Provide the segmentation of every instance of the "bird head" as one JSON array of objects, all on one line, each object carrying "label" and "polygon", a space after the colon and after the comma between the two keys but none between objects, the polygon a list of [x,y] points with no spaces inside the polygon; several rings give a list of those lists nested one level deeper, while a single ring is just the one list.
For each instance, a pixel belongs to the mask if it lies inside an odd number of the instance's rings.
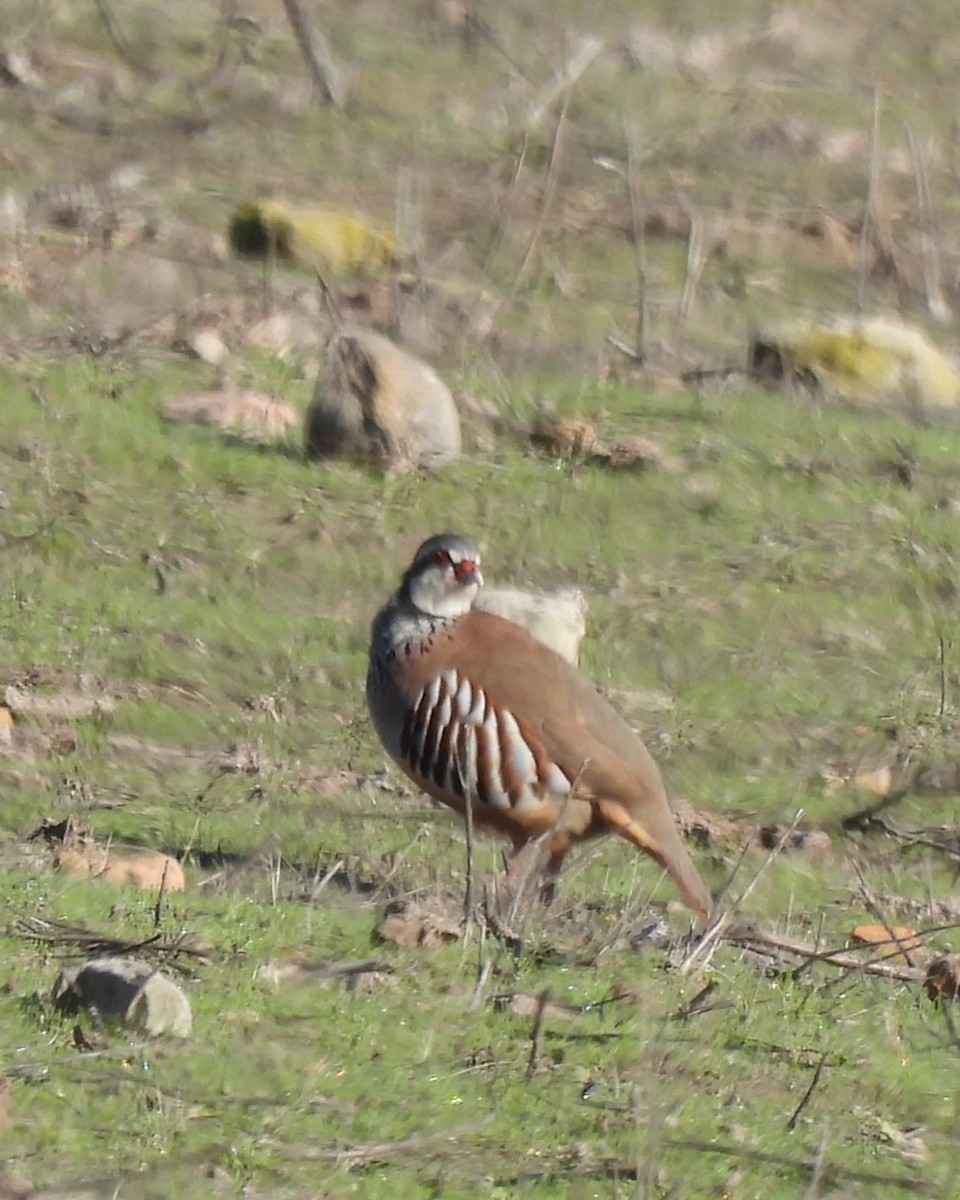
[{"label": "bird head", "polygon": [[445,533],[430,538],[420,546],[404,576],[401,591],[419,610],[432,616],[455,618],[468,612],[483,581],[480,569],[480,554],[476,543],[468,537],[452,533]]}]

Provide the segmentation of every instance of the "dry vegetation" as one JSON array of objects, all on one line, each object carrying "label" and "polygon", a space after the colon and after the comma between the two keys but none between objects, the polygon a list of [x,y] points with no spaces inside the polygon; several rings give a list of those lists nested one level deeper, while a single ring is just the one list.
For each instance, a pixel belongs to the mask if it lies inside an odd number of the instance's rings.
[{"label": "dry vegetation", "polygon": [[[951,353],[960,291],[960,11],[950,2],[554,4],[355,0],[333,3],[11,0],[0,17],[0,374],[0,854],[4,867],[0,1020],[0,1196],[257,1196],[870,1197],[957,1195],[956,865],[960,854],[960,650],[956,630],[960,431],[944,413],[853,408],[801,390],[765,391],[741,373],[754,329],[832,312],[900,315]],[[565,872],[560,905],[547,915],[497,890],[498,847],[481,841],[468,866],[462,831],[386,768],[361,702],[368,620],[422,536],[452,525],[481,537],[487,575],[501,584],[583,589],[591,607],[581,663],[638,728],[665,769],[691,847],[720,900],[721,921],[697,942],[650,865],[619,844],[591,847]],[[329,336],[352,322],[390,336],[432,364],[455,393],[468,453],[434,474],[306,460],[300,428]],[[353,216],[396,235],[399,261],[368,276],[230,254],[231,216],[264,197]],[[177,979],[194,1008],[191,1038],[139,1042],[111,1024],[59,1011],[49,992],[64,961],[130,951]],[[184,891],[168,886],[171,858],[186,871]]]}]

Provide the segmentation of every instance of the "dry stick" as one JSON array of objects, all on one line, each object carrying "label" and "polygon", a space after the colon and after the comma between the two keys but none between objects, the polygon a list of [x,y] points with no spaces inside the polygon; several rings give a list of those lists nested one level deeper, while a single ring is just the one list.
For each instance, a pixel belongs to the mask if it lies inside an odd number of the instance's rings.
[{"label": "dry stick", "polygon": [[646,361],[646,333],[648,321],[647,296],[647,268],[644,215],[641,208],[636,186],[636,164],[635,130],[623,116],[623,121],[627,152],[626,182],[631,216],[631,241],[634,253],[637,293],[637,309],[634,340],[633,360],[640,364]]},{"label": "dry stick", "polygon": [[716,1006],[705,1007],[707,999],[716,991],[718,984],[716,980],[711,980],[685,1005],[672,1014],[671,1019],[678,1021],[686,1021],[691,1017],[705,1011],[712,1011]]},{"label": "dry stick", "polygon": [[487,925],[484,919],[480,924],[480,937],[478,945],[478,964],[477,979],[473,996],[468,1007],[468,1011],[474,1011],[479,1008],[483,1001],[483,992],[493,967],[493,956],[484,956],[487,934]]},{"label": "dry stick", "polygon": [[940,262],[927,167],[923,149],[911,126],[907,125],[905,129],[913,168],[920,222],[920,247],[927,306],[927,310],[934,319],[942,323],[949,321],[951,313],[942,291]]},{"label": "dry stick", "polygon": [[531,1047],[525,1076],[525,1080],[529,1082],[535,1073],[539,1058],[545,1014],[549,999],[551,989],[547,987],[539,994],[531,1037]]},{"label": "dry stick", "polygon": [[701,959],[703,968],[707,965],[731,923],[735,911],[750,895],[772,862],[779,854],[802,818],[804,809],[800,808],[796,813],[791,823],[783,833],[742,893],[728,908],[717,916],[691,950],[680,967],[680,975],[688,975]]},{"label": "dry stick", "polygon": [[591,35],[582,39],[579,46],[536,101],[529,106],[523,124],[526,130],[535,129],[560,95],[564,95],[564,111],[571,88],[601,51],[604,44],[603,38]]},{"label": "dry stick", "polygon": [[856,829],[868,823],[875,822],[881,825],[885,832],[892,832],[891,827],[885,822],[876,821],[879,814],[889,808],[894,807],[907,797],[908,789],[901,788],[853,812],[839,820],[839,825],[842,830]]},{"label": "dry stick", "polygon": [[373,900],[380,897],[399,872],[408,854],[418,843],[434,826],[428,823],[422,823],[406,846],[392,856],[393,860],[391,868],[377,886],[373,894]]},{"label": "dry stick", "polygon": [[315,276],[323,304],[331,321],[335,333],[341,332],[345,324],[342,311],[332,290],[320,271],[316,271]]},{"label": "dry stick", "polygon": [[945,654],[946,648],[945,640],[943,634],[939,632],[938,637],[938,642],[939,650],[938,654],[939,676],[939,695],[938,720],[943,721],[946,708],[946,691],[947,693]]},{"label": "dry stick", "polygon": [[[631,348],[613,335],[607,335],[605,339],[607,343],[617,350],[633,362],[639,365],[643,364],[645,359],[644,355]],[[742,368],[736,368],[738,373],[742,372]],[[640,323],[640,319],[638,315],[638,328]]]},{"label": "dry stick", "polygon": [[162,906],[166,891],[167,878],[170,861],[169,856],[164,862],[164,867],[158,891],[157,899],[154,910],[154,929],[159,928],[162,918]]},{"label": "dry stick", "polygon": [[706,261],[704,227],[703,221],[684,200],[684,205],[690,224],[687,245],[685,276],[677,311],[675,341],[675,353],[680,356],[685,330],[692,312],[697,287]]},{"label": "dry stick", "polygon": [[[418,1150],[435,1142],[452,1140],[461,1136],[478,1132],[493,1120],[493,1114],[489,1114],[477,1121],[429,1134],[417,1134],[404,1139],[358,1147],[348,1150],[342,1148],[328,1151],[317,1151],[312,1148],[301,1155],[302,1159],[336,1163],[349,1169],[364,1162],[381,1161],[393,1156],[413,1150]],[[283,1147],[289,1158],[291,1147]]]},{"label": "dry stick", "polygon": [[334,61],[329,45],[324,35],[310,24],[304,13],[299,0],[283,0],[284,7],[309,70],[315,87],[325,101],[341,108],[345,100],[345,91],[340,72]]},{"label": "dry stick", "polygon": [[507,303],[514,300],[524,279],[539,243],[556,189],[564,128],[571,94],[569,90],[564,94],[563,102],[554,133],[542,200],[536,223],[523,258],[507,297]]},{"label": "dry stick", "polygon": [[94,0],[98,13],[115,48],[123,61],[139,74],[152,78],[156,76],[156,71],[141,60],[127,40],[107,0]]},{"label": "dry stick", "polygon": [[828,1058],[825,1052],[821,1057],[816,1067],[811,1081],[787,1123],[786,1128],[787,1132],[793,1132],[801,1115],[811,1099],[814,1092],[819,1082]]},{"label": "dry stick", "polygon": [[[811,1160],[719,1143],[702,1141],[698,1139],[681,1137],[664,1138],[664,1144],[673,1148],[687,1149],[710,1154],[719,1154],[747,1161],[810,1170],[816,1167],[816,1159]],[[837,1165],[822,1171],[829,1180],[884,1184],[923,1194],[934,1194],[930,1185],[925,1181],[909,1177],[903,1178],[883,1173],[857,1170]]]},{"label": "dry stick", "polygon": [[[829,1123],[825,1122],[813,1165],[811,1179],[803,1200],[816,1200],[819,1189],[819,1185],[824,1171],[824,1165],[829,1132]],[[820,1068],[816,1069],[818,1076]]]},{"label": "dry stick", "polygon": [[519,149],[515,157],[514,166],[510,179],[500,199],[496,212],[493,230],[483,257],[483,264],[480,272],[482,277],[489,277],[491,263],[503,240],[506,226],[506,212],[511,194],[516,190],[525,164],[529,141],[529,133],[524,129]]},{"label": "dry stick", "polygon": [[943,996],[940,996],[940,1008],[951,1039],[952,1045],[960,1051],[960,1036],[953,1018],[953,1013],[952,1008],[954,1001]]},{"label": "dry stick", "polygon": [[465,819],[466,853],[466,880],[463,921],[464,925],[464,948],[469,938],[472,926],[475,895],[474,860],[474,829],[472,795],[468,787],[466,790],[464,815]]},{"label": "dry stick", "polygon": [[881,960],[864,959],[845,949],[818,951],[811,945],[800,940],[756,929],[750,929],[742,932],[735,931],[727,937],[730,943],[770,957],[780,957],[778,952],[784,951],[801,956],[804,960],[793,972],[795,978],[813,963],[822,963],[854,971],[859,971],[905,982],[920,983],[926,974],[921,968],[895,965]]},{"label": "dry stick", "polygon": [[[693,1138],[668,1136],[662,1139],[662,1145],[668,1148],[725,1156],[746,1162],[768,1164],[806,1173],[816,1170],[817,1160],[751,1149],[742,1146],[705,1141]],[[622,1180],[636,1179],[635,1166],[614,1162],[595,1167],[585,1167],[562,1170],[555,1167],[517,1173],[511,1176],[498,1176],[494,1183],[501,1188],[547,1179],[609,1179],[615,1170]],[[833,1165],[822,1167],[822,1177],[832,1183],[841,1182],[875,1184],[898,1188],[908,1192],[930,1196],[941,1195],[931,1183],[925,1180]]]},{"label": "dry stick", "polygon": [[311,901],[315,901],[320,894],[331,880],[337,875],[344,865],[345,860],[341,857],[327,871],[315,886],[311,893]]},{"label": "dry stick", "polygon": [[873,106],[869,145],[869,170],[867,192],[861,226],[858,255],[858,272],[857,305],[858,311],[863,311],[865,305],[867,278],[869,270],[868,253],[877,209],[880,184],[880,160],[879,141],[881,102],[879,85],[875,84],[873,90]]}]

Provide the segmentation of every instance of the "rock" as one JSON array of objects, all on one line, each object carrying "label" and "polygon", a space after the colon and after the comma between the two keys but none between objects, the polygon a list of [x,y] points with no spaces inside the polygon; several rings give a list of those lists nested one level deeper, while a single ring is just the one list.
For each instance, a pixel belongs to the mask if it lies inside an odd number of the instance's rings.
[{"label": "rock", "polygon": [[924,963],[927,957],[921,936],[914,930],[905,926],[878,924],[860,924],[851,931],[851,940],[856,944],[876,947],[879,959],[909,964]]},{"label": "rock", "polygon": [[291,406],[279,402],[267,395],[254,392],[225,390],[182,396],[165,401],[160,410],[165,419],[212,425],[257,444],[272,444],[281,440],[299,425],[299,417]]},{"label": "rock", "polygon": [[231,247],[238,256],[259,258],[270,257],[291,260],[313,270],[330,271],[338,275],[357,273],[376,274],[397,263],[399,259],[398,245],[389,234],[374,228],[354,215],[318,208],[294,205],[282,200],[264,198],[240,206],[231,217],[228,235]]},{"label": "rock", "polygon": [[940,957],[930,962],[927,968],[924,984],[927,996],[932,1000],[938,998],[953,1002],[960,994],[960,955],[953,954]]},{"label": "rock", "polygon": [[317,322],[304,314],[292,311],[274,312],[250,326],[246,334],[246,344],[286,359],[319,349]]},{"label": "rock", "polygon": [[75,720],[112,715],[116,708],[116,702],[107,695],[63,690],[55,693],[40,695],[9,684],[4,691],[4,706],[14,717],[28,717],[40,720]]},{"label": "rock", "polygon": [[213,365],[218,365],[224,362],[229,356],[229,350],[221,337],[215,330],[208,328],[201,328],[186,338],[186,346],[198,359]]},{"label": "rock", "polygon": [[399,899],[388,904],[376,932],[378,940],[392,943],[402,948],[437,946],[446,942],[458,940],[461,935],[461,922],[440,910],[412,900]]},{"label": "rock", "polygon": [[676,475],[684,470],[683,464],[678,460],[668,455],[660,445],[652,439],[641,435],[625,435],[608,446],[597,443],[589,455],[590,461],[615,469],[638,469],[654,468]]},{"label": "rock", "polygon": [[461,450],[461,430],[456,406],[448,388],[429,366],[382,336],[366,330],[354,329],[335,334],[326,347],[326,360],[306,420],[306,453],[311,460],[334,456],[373,461],[390,470],[417,467],[437,468],[457,458]]},{"label": "rock", "polygon": [[159,852],[147,852],[111,859],[105,849],[91,842],[80,846],[64,846],[54,855],[54,863],[57,868],[71,875],[81,877],[93,877],[115,883],[136,886],[143,889],[159,889],[162,885],[165,892],[184,891],[185,878],[182,866],[176,858]]},{"label": "rock", "polygon": [[524,628],[534,637],[574,666],[578,665],[580,644],[586,632],[586,615],[590,606],[580,589],[568,589],[552,594],[528,592],[517,588],[482,588],[474,603],[474,608],[500,616]]},{"label": "rock", "polygon": [[119,1022],[124,1028],[153,1037],[167,1034],[178,1037],[189,1037],[192,1029],[192,1015],[189,1003],[181,989],[145,962],[116,956],[103,956],[63,970],[54,983],[52,997],[56,1006],[70,1013],[85,1008],[95,1020]]},{"label": "rock", "polygon": [[541,410],[534,417],[529,428],[529,439],[536,445],[550,453],[562,457],[575,457],[591,453],[599,443],[599,436],[595,425],[590,421],[578,418],[562,417],[548,410]]},{"label": "rock", "polygon": [[750,367],[758,377],[773,382],[785,380],[812,382],[826,393],[864,404],[905,407],[909,410],[960,407],[960,374],[954,364],[930,342],[921,329],[881,317],[866,318],[846,316],[819,323],[807,320],[793,321],[755,335],[750,346]]}]

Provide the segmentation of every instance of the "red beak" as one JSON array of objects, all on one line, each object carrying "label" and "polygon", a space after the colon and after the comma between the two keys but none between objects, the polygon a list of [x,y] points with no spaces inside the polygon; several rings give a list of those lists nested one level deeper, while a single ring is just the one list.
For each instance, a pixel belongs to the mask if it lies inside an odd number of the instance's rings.
[{"label": "red beak", "polygon": [[472,584],[482,586],[483,580],[478,564],[470,560],[464,560],[453,564],[454,573],[457,582],[463,585]]}]

